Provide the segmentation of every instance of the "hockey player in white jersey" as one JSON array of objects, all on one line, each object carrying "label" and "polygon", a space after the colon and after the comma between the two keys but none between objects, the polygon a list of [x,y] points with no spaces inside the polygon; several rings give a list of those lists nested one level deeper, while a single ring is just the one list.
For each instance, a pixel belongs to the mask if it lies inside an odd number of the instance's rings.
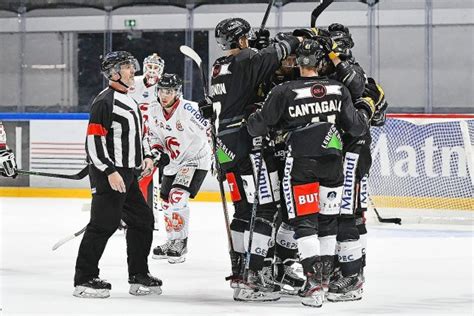
[{"label": "hockey player in white jersey", "polygon": [[3,125],[0,120],[0,175],[6,177],[15,178],[17,175],[17,167],[15,157],[11,149],[9,149],[6,143],[6,133]]},{"label": "hockey player in white jersey", "polygon": [[[156,89],[156,85],[163,73],[165,64],[164,60],[155,52],[144,59],[143,64],[143,75],[134,77],[134,86],[129,88],[129,94],[138,104],[146,127],[149,116],[148,111],[151,103],[157,101]],[[158,198],[154,196],[158,189],[158,175],[155,169],[151,175],[142,178],[139,182],[140,189],[149,206],[152,208],[155,215],[155,221],[157,224]]]},{"label": "hockey player in white jersey", "polygon": [[198,192],[211,165],[211,149],[208,139],[209,121],[203,118],[199,111],[198,104],[181,98],[181,92],[182,82],[176,74],[164,74],[157,85],[158,102],[150,103],[149,116],[149,139],[156,156],[162,165],[169,161],[163,170],[163,176],[160,191],[161,205],[164,213],[167,235],[167,243],[156,247],[153,251],[153,259],[168,259],[168,263],[179,263],[184,262],[187,251],[187,244],[190,214],[188,200],[194,198]]}]

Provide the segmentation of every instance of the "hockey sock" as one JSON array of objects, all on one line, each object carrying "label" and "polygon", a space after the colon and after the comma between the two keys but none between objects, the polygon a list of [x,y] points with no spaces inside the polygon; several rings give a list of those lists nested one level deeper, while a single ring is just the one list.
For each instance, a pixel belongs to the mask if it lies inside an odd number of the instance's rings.
[{"label": "hockey sock", "polygon": [[294,230],[288,224],[282,223],[280,226],[276,235],[276,256],[280,259],[283,264],[292,265],[297,259],[298,245],[296,240],[294,237]]},{"label": "hockey sock", "polygon": [[[261,270],[263,266],[264,260],[268,253],[269,244],[271,239],[272,229],[272,223],[271,223],[264,219],[256,217],[255,221],[255,225],[250,253],[251,253],[249,266],[252,271],[257,271]],[[244,239],[245,247],[248,248],[250,233],[247,229],[244,234]]]},{"label": "hockey sock", "polygon": [[348,241],[338,242],[337,247],[338,260],[340,265],[341,272],[344,277],[356,274],[360,272],[362,254],[361,253],[361,245],[359,240]]},{"label": "hockey sock", "polygon": [[303,267],[303,271],[305,275],[309,273],[314,273],[313,267],[316,260],[314,259],[320,257],[320,243],[317,235],[309,235],[311,236],[306,236],[298,239],[298,247],[301,263]]}]

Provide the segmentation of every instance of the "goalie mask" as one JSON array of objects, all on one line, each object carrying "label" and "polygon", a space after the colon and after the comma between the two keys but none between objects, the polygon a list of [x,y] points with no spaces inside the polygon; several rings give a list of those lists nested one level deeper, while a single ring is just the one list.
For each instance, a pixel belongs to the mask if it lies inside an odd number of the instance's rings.
[{"label": "goalie mask", "polygon": [[232,49],[239,48],[239,39],[245,36],[250,40],[254,38],[254,35],[250,25],[247,21],[241,18],[229,18],[222,21],[216,26],[215,31],[215,37],[217,42],[219,46],[222,50],[228,50]]},{"label": "goalie mask", "polygon": [[145,58],[143,62],[143,68],[144,74],[147,79],[147,82],[152,85],[158,82],[162,75],[164,70],[165,63],[164,60],[157,54],[155,53]]},{"label": "goalie mask", "polygon": [[[138,62],[134,56],[130,53],[126,51],[114,51],[106,54],[105,56],[101,57],[101,71],[104,76],[109,80],[121,83],[123,86],[128,87],[122,80],[122,75],[120,74],[121,66],[129,64],[133,67],[135,71],[139,71],[140,67]],[[119,74],[119,79],[115,80],[112,79],[115,74]]]}]

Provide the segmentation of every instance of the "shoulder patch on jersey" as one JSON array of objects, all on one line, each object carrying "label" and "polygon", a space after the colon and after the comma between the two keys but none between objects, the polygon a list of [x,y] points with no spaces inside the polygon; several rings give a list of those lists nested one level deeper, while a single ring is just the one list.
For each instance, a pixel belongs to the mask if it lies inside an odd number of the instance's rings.
[{"label": "shoulder patch on jersey", "polygon": [[230,64],[228,63],[224,64],[217,64],[213,66],[212,75],[213,78],[224,75],[228,75],[232,73],[230,72],[229,68]]}]

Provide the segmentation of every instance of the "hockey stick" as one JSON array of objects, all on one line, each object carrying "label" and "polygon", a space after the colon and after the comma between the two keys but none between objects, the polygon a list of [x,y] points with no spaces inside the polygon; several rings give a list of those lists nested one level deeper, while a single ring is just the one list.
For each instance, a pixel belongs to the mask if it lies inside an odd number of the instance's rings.
[{"label": "hockey stick", "polygon": [[[214,122],[211,122],[211,130],[212,138],[215,163],[218,170],[218,178],[220,197],[221,199],[224,216],[229,246],[229,251],[232,261],[235,255],[233,247],[232,237],[230,229],[230,224],[229,215],[225,193],[223,184],[223,180],[220,175],[224,174],[223,173],[218,162],[217,152],[216,147],[216,141],[217,135],[215,126]],[[190,58],[194,61],[200,70],[202,87],[205,99],[210,100],[207,92],[207,82],[201,58],[193,49],[187,46],[183,45],[180,48],[181,53]]]},{"label": "hockey stick", "polygon": [[76,180],[80,180],[84,178],[89,174],[89,169],[88,171],[89,166],[85,166],[79,173],[70,175],[62,174],[51,173],[43,172],[39,172],[27,170],[20,170],[22,169],[17,170],[17,173],[21,175],[31,175],[49,177],[67,179]]},{"label": "hockey stick", "polygon": [[379,213],[374,204],[370,196],[369,195],[368,199],[376,215],[379,222],[384,223],[392,223],[396,224],[401,225],[401,218],[382,218]]},{"label": "hockey stick", "polygon": [[320,0],[320,4],[312,11],[311,16],[311,26],[312,28],[315,27],[316,21],[317,19],[321,14],[334,0]]},{"label": "hockey stick", "polygon": [[[263,147],[261,147],[259,151],[260,155],[259,163],[257,172],[256,177],[256,184],[254,200],[252,206],[250,222],[249,231],[249,236],[248,247],[246,252],[245,261],[245,268],[243,276],[243,280],[246,282],[248,281],[248,277],[251,255],[251,249],[253,241],[253,237],[255,226],[255,221],[257,209],[260,193],[259,194],[260,186],[260,176],[263,164],[264,163],[263,158]],[[263,146],[263,144],[260,145]]]},{"label": "hockey stick", "polygon": [[60,240],[57,243],[53,245],[52,249],[53,251],[55,250],[64,244],[78,236],[85,232],[87,225],[84,227],[79,231]]},{"label": "hockey stick", "polygon": [[272,7],[274,4],[275,0],[270,0],[269,2],[266,10],[260,27],[260,31],[264,30],[265,28],[266,23],[270,12]]}]

